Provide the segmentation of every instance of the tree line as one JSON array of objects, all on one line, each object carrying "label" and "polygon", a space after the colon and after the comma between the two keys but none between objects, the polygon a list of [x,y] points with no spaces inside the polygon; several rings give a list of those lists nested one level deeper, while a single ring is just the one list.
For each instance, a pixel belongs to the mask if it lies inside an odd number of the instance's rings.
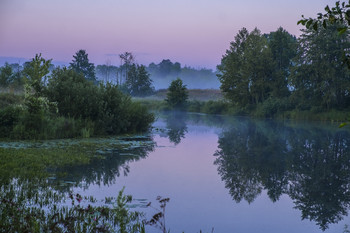
[{"label": "tree line", "polygon": [[[24,82],[24,95],[16,95],[9,93],[1,93],[0,98],[0,138],[10,138],[35,139],[85,137],[96,135],[116,134],[148,130],[155,117],[144,107],[131,101],[130,96],[123,93],[118,85],[110,83],[97,83],[93,71],[93,64],[89,63],[85,51],[81,50],[76,53],[69,67],[59,67],[50,71],[52,61],[45,59],[38,55],[25,65],[20,74],[20,82]],[[15,85],[18,76],[14,75],[9,80],[9,85]],[[1,75],[7,69],[11,69],[11,65],[6,65],[2,69]]]},{"label": "tree line", "polygon": [[277,30],[268,34],[263,34],[256,28],[250,32],[244,27],[237,34],[222,59],[218,68],[219,72],[218,77],[221,83],[220,87],[226,98],[233,105],[247,112],[255,111],[264,116],[272,116],[278,112],[293,110],[304,110],[317,112],[328,111],[332,109],[341,110],[346,109],[350,102],[350,75],[349,70],[343,63],[344,50],[349,49],[350,45],[347,31],[339,35],[337,29],[339,25],[329,24],[327,28],[319,27],[317,31],[310,29],[303,29],[301,35],[298,39],[289,33],[281,27]]},{"label": "tree line", "polygon": [[[146,70],[145,66],[135,64],[133,60],[129,58],[124,58],[124,64],[119,67],[109,66],[104,65],[95,67],[95,65],[89,61],[88,55],[85,50],[80,50],[72,57],[74,58],[68,67],[78,73],[80,73],[88,80],[96,84],[101,83],[105,84],[110,83],[118,85],[123,92],[135,96],[143,96],[153,94],[154,89],[150,75]],[[22,66],[16,63],[12,64],[5,63],[5,65],[0,68],[0,88],[22,89],[25,83],[25,71],[31,62],[25,62]],[[51,62],[48,69],[50,75],[56,68]],[[102,72],[105,76],[101,79],[98,77]],[[114,79],[108,77],[114,73],[116,75]],[[131,53],[124,53],[126,54],[130,56]]]}]

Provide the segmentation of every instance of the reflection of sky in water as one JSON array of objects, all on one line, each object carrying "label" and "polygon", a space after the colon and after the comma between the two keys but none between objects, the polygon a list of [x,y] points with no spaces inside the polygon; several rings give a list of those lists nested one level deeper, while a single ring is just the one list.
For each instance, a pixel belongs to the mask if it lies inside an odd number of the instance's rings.
[{"label": "reflection of sky in water", "polygon": [[[213,155],[217,149],[219,128],[205,126],[202,124],[198,126],[192,123],[187,125],[187,133],[178,145],[174,145],[168,138],[159,136],[160,132],[156,133],[153,140],[158,144],[154,151],[149,153],[148,157],[130,164],[130,172],[127,177],[122,176],[116,179],[116,183],[109,186],[92,186],[85,194],[91,194],[99,198],[106,196],[116,196],[119,190],[125,185],[125,194],[132,194],[134,198],[146,198],[157,206],[155,199],[158,195],[165,197],[171,197],[166,209],[166,225],[173,232],[200,232],[210,232],[214,226],[214,232],[322,232],[316,224],[307,220],[301,221],[301,212],[293,208],[294,204],[287,195],[282,195],[277,203],[272,203],[264,190],[250,205],[244,200],[239,203],[234,202],[218,174],[217,166],[213,165],[215,159]],[[348,218],[336,225],[331,225],[327,232],[343,232],[344,225],[350,223]],[[166,123],[160,120],[153,125],[159,128],[166,128]],[[159,232],[153,228],[149,228],[149,232]],[[155,213],[147,209],[140,210]]]}]

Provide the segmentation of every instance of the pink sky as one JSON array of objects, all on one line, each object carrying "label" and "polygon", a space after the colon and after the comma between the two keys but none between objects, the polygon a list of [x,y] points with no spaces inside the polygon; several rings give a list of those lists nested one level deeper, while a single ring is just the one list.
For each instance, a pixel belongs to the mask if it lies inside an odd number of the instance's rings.
[{"label": "pink sky", "polygon": [[323,12],[323,8],[328,4],[333,6],[336,1],[324,0],[251,0],[242,1],[234,0],[179,0],[173,1],[161,0],[31,0],[0,0],[0,56],[32,58],[36,53],[42,53],[45,58],[52,58],[56,61],[70,62],[74,53],[81,48],[87,50],[90,60],[97,64],[104,64],[109,60],[114,65],[119,65],[119,57],[110,55],[130,51],[135,54],[137,62],[147,65],[151,62],[159,63],[163,59],[170,59],[195,68],[205,67],[214,69],[236,34],[243,26],[250,30],[257,26],[264,34],[276,30],[280,25],[294,35],[299,35],[300,26],[295,25],[303,13],[306,17],[315,17],[318,12]]}]

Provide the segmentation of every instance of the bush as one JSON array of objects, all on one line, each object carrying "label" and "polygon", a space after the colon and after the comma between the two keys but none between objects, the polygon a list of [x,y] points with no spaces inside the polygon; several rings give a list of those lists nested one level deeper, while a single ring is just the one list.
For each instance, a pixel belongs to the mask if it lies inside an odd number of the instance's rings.
[{"label": "bush", "polygon": [[185,108],[187,103],[188,95],[188,91],[185,84],[184,86],[183,83],[181,79],[179,78],[173,81],[172,81],[168,89],[166,101],[167,103],[170,108]]},{"label": "bush", "polygon": [[114,134],[125,133],[131,131],[142,131],[147,129],[153,121],[153,115],[148,113],[146,107],[141,107],[131,101],[130,97],[122,93],[119,86],[108,83],[105,85],[98,86],[87,80],[83,76],[68,69],[57,69],[54,73],[52,78],[48,86],[47,94],[51,102],[57,102],[59,114],[65,117],[70,117],[77,119],[88,120],[94,122],[94,130],[86,128],[81,129],[84,136],[90,136],[94,131],[94,134]]},{"label": "bush", "polygon": [[204,107],[204,102],[201,102],[197,100],[193,100],[195,101],[190,101],[188,104],[188,111],[191,112],[201,112],[202,110],[203,105]]},{"label": "bush", "polygon": [[25,97],[22,101],[20,97],[9,94],[4,94],[0,95],[0,104],[3,106],[0,111],[0,137],[9,137],[17,139],[49,139],[58,138],[89,137],[95,135],[115,134],[140,131],[146,131],[154,120],[153,114],[148,113],[147,108],[132,102],[130,97],[122,93],[117,85],[108,84],[98,86],[87,80],[81,75],[72,70],[65,68],[59,68],[54,71],[47,87],[41,88],[39,92],[30,85],[26,85]]},{"label": "bush", "polygon": [[24,99],[22,95],[18,95],[11,93],[0,93],[0,109],[4,108],[11,105],[17,105],[22,104]]},{"label": "bush", "polygon": [[10,137],[13,130],[16,124],[17,125],[18,124],[20,117],[23,113],[23,109],[17,106],[6,106],[8,107],[1,108],[0,111],[0,138],[6,138]]},{"label": "bush", "polygon": [[52,77],[49,81],[48,88],[46,94],[50,102],[56,102],[58,108],[59,114],[67,117],[80,118],[84,119],[89,118],[92,120],[96,120],[98,116],[99,107],[98,98],[98,87],[91,82],[85,79],[83,75],[79,74],[72,70],[64,68],[58,68],[52,72]]},{"label": "bush", "polygon": [[287,111],[292,109],[293,107],[288,98],[282,98],[282,99],[270,97],[261,104],[257,106],[256,113],[255,111],[255,116],[260,117],[273,117],[278,113]]},{"label": "bush", "polygon": [[223,101],[215,101],[209,100],[211,101],[206,102],[203,108],[203,112],[209,114],[223,114],[227,112],[229,108],[229,104]]}]

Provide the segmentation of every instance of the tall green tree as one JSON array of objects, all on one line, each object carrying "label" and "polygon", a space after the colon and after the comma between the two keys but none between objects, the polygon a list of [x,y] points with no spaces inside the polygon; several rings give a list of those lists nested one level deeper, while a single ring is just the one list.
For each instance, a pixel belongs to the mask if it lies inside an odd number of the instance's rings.
[{"label": "tall green tree", "polygon": [[350,87],[350,74],[348,69],[341,62],[344,50],[350,48],[350,42],[348,39],[348,31],[339,36],[337,29],[337,25],[331,25],[326,28],[319,28],[317,31],[308,29],[304,30],[299,39],[299,43],[298,54],[295,61],[296,64],[294,68],[290,79],[291,85],[294,89],[293,97],[298,102],[302,102],[312,106],[319,106],[327,109],[336,108],[341,109],[348,106],[350,99],[349,91]]},{"label": "tall green tree", "polygon": [[288,82],[288,77],[290,73],[290,70],[293,65],[292,59],[296,56],[297,48],[297,41],[296,37],[287,32],[286,30],[281,27],[279,27],[276,32],[272,32],[267,35],[269,47],[271,50],[272,56],[274,63],[274,67],[273,82],[271,83],[272,87],[272,95],[278,98],[285,97],[289,95]]},{"label": "tall green tree", "polygon": [[98,89],[96,85],[86,79],[82,73],[78,73],[72,69],[63,67],[65,68],[57,68],[52,72],[52,76],[48,85],[48,90],[47,95],[50,101],[57,103],[59,114],[68,117],[96,120],[98,117],[99,108],[98,95]]},{"label": "tall green tree", "polygon": [[27,135],[21,137],[29,138],[32,137],[36,137],[41,134],[45,127],[50,111],[55,110],[55,104],[49,101],[46,97],[46,80],[48,77],[49,72],[49,68],[51,64],[51,59],[47,60],[37,54],[31,61],[26,64],[23,70],[23,73],[26,79],[25,92],[25,111],[21,120],[21,124],[17,125],[16,131],[21,131]]},{"label": "tall green tree", "polygon": [[14,75],[13,72],[12,67],[7,63],[6,62],[4,66],[0,68],[0,87],[4,87],[4,88],[8,87],[13,80]]},{"label": "tall green tree", "polygon": [[46,60],[40,55],[42,54],[36,54],[35,58],[33,58],[31,62],[28,62],[25,66],[23,70],[23,73],[29,85],[33,90],[36,97],[39,97],[43,95],[43,92],[45,88],[46,79],[48,78],[47,75],[49,74],[49,70],[51,63],[52,59]]},{"label": "tall green tree", "polygon": [[127,76],[126,83],[125,83],[129,93],[133,96],[144,96],[149,95],[153,93],[152,80],[150,79],[150,75],[146,70],[145,66],[141,65],[137,65],[133,64],[129,69],[128,75]]},{"label": "tall green tree", "polygon": [[188,97],[188,91],[186,87],[180,78],[176,78],[178,79],[172,81],[168,89],[167,95],[166,99],[165,99],[169,107],[174,108],[184,108],[186,105]]},{"label": "tall green tree", "polygon": [[226,52],[221,61],[221,63],[218,67],[219,72],[218,76],[221,83],[221,88],[226,98],[235,104],[242,107],[248,104],[257,104],[262,102],[270,96],[273,70],[273,65],[272,54],[266,38],[262,36],[261,32],[256,27],[250,34],[246,28],[242,28],[235,37],[235,40],[230,43],[230,47]]},{"label": "tall green tree", "polygon": [[[340,35],[346,32],[349,32],[350,28],[350,1],[336,1],[334,7],[330,7],[328,4],[325,8],[325,13],[318,13],[316,18],[306,18],[302,14],[302,19],[298,21],[298,24],[302,24],[308,29],[316,31],[321,27],[325,29],[330,25],[337,25],[337,30]],[[343,57],[342,61],[350,70],[350,55],[348,50],[343,50]]]},{"label": "tall green tree", "polygon": [[89,62],[88,55],[85,50],[79,50],[73,57],[72,63],[70,63],[70,67],[75,71],[78,73],[82,73],[86,79],[90,80],[91,81],[96,82],[95,72],[95,68],[94,64]]}]

